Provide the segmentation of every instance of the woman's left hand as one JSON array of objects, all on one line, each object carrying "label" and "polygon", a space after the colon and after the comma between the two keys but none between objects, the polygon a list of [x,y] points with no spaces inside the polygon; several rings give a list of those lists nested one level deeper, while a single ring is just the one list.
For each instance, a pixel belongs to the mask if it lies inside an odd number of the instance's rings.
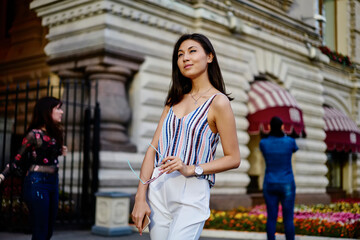
[{"label": "woman's left hand", "polygon": [[5,176],[1,173],[0,174],[0,186],[1,184],[5,179]]},{"label": "woman's left hand", "polygon": [[65,156],[66,156],[68,150],[66,146],[62,146],[62,155]]},{"label": "woman's left hand", "polygon": [[174,156],[168,156],[162,160],[160,170],[168,174],[174,172],[174,171],[178,171],[183,175],[186,177],[194,175],[194,166],[192,165],[188,165],[184,164],[182,160],[178,157]]}]

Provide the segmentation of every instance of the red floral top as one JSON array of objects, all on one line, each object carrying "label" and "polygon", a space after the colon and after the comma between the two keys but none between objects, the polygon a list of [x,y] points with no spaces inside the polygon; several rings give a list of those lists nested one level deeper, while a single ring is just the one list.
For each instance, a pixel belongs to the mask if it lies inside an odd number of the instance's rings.
[{"label": "red floral top", "polygon": [[58,166],[58,156],[62,154],[62,149],[56,142],[56,140],[48,135],[43,131],[39,129],[32,129],[23,139],[21,147],[19,153],[15,157],[15,161],[13,161],[12,166],[7,165],[2,174],[6,177],[11,173],[15,171],[21,172],[23,170],[27,171],[31,165],[39,165],[54,166],[57,170]]}]

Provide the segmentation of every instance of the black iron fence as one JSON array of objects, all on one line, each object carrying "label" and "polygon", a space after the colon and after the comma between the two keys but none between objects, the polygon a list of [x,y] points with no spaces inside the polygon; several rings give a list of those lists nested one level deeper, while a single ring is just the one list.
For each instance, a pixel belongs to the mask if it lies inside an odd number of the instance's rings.
[{"label": "black iron fence", "polygon": [[[60,197],[58,219],[57,223],[61,226],[79,224],[79,227],[93,225],[95,212],[95,198],[94,194],[98,188],[100,113],[100,108],[97,99],[97,83],[81,80],[58,80],[54,83],[50,79],[46,81],[38,81],[32,84],[28,83],[21,85],[7,86],[0,89],[0,172],[10,162],[14,161],[14,157],[17,153],[29,123],[34,105],[39,98],[45,96],[53,96],[62,100],[64,113],[63,124],[65,135],[64,143],[68,148],[68,154],[64,157],[60,157],[59,180]],[[27,208],[23,201],[22,194],[22,185],[24,176],[17,176],[11,175],[0,187],[0,231],[25,231],[29,229]]]}]

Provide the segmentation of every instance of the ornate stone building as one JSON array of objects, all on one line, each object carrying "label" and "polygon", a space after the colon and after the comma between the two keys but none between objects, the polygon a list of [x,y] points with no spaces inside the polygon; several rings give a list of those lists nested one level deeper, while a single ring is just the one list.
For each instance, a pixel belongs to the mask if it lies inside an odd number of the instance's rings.
[{"label": "ornate stone building", "polygon": [[[173,45],[182,33],[200,32],[208,36],[215,47],[227,89],[235,99],[231,104],[235,114],[242,162],[240,168],[216,175],[216,185],[212,190],[212,207],[223,208],[258,203],[264,167],[263,160],[258,148],[261,132],[266,132],[267,118],[257,125],[257,131],[249,132],[252,87],[259,79],[275,85],[281,90],[279,94],[288,93],[296,103],[297,114],[284,99],[272,102],[266,97],[258,100],[269,107],[279,107],[279,113],[288,118],[288,134],[295,134],[300,149],[293,157],[296,178],[298,202],[327,202],[332,198],[348,195],[354,196],[360,193],[360,161],[357,153],[360,148],[360,132],[357,127],[360,123],[360,92],[358,88],[360,77],[359,71],[360,57],[360,16],[360,0],[354,0],[137,0],[11,0],[1,2],[0,51],[0,83],[4,85],[51,77],[52,81],[62,78],[68,80],[82,78],[90,82],[98,81],[98,94],[102,116],[101,128],[100,181],[100,191],[122,191],[135,194],[138,181],[127,166],[129,159],[138,170],[145,152],[154,132],[162,110],[171,78],[171,57]],[[338,110],[339,114],[329,114],[329,118],[342,116],[346,119],[335,126],[328,125],[324,106]],[[293,132],[296,124],[300,124],[301,131]],[[227,199],[227,207],[220,203],[222,199]],[[220,145],[217,155],[221,157],[222,151]],[[324,48],[320,46],[329,46],[331,52]],[[344,56],[350,57],[351,65]]]}]

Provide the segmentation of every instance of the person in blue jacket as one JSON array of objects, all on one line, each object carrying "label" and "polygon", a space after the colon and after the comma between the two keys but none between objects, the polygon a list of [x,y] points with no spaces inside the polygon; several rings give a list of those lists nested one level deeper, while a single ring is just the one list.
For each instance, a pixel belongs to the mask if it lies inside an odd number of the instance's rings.
[{"label": "person in blue jacket", "polygon": [[260,149],[265,159],[266,165],[265,175],[263,185],[263,193],[267,209],[267,224],[266,222],[267,236],[267,240],[275,240],[276,225],[278,214],[279,202],[282,206],[283,220],[285,231],[286,240],[294,240],[295,236],[294,219],[294,206],[295,202],[296,188],[293,171],[292,170],[292,154],[298,150],[298,146],[293,138],[286,136],[282,130],[283,123],[281,119],[275,116],[271,119],[270,124],[271,129],[268,138],[263,138],[260,142]]}]

